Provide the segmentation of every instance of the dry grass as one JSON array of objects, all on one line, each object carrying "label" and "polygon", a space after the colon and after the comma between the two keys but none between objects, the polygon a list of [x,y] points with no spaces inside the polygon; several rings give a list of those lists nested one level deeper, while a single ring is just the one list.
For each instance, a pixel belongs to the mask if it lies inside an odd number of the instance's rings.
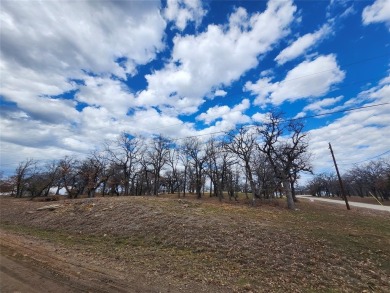
[{"label": "dry grass", "polygon": [[390,215],[363,209],[346,210],[342,207],[321,203],[298,202],[298,211],[293,212],[286,209],[284,201],[274,201],[270,203],[259,203],[255,208],[243,203],[229,202],[219,203],[216,199],[196,200],[191,198],[179,199],[173,196],[160,197],[127,197],[87,199],[56,201],[62,207],[54,211],[35,211],[48,203],[11,199],[0,199],[2,228],[34,236],[92,254],[98,259],[104,259],[114,263],[118,270],[126,270],[130,265],[148,274],[155,273],[170,280],[181,279],[204,283],[229,291],[280,292],[363,292],[389,292],[390,260]]}]

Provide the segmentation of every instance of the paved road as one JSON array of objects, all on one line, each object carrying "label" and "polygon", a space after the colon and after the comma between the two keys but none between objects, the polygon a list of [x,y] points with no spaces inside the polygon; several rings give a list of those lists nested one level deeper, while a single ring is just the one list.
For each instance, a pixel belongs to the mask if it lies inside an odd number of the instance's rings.
[{"label": "paved road", "polygon": [[[386,211],[390,212],[390,206],[386,206],[370,204],[355,202],[350,202],[349,200],[349,205],[352,206],[356,207],[373,209],[375,210]],[[318,197],[314,197],[310,195],[297,195],[298,198],[302,198],[310,200],[319,201],[330,202],[336,204],[340,204],[345,205],[345,202],[340,200],[336,200]]]}]

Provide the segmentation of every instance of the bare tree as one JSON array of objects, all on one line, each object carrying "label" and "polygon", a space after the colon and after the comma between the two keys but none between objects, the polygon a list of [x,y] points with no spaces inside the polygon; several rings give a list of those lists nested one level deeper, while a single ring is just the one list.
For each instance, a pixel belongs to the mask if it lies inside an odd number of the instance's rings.
[{"label": "bare tree", "polygon": [[280,185],[280,180],[275,177],[273,169],[266,155],[257,148],[253,151],[254,153],[252,160],[252,166],[257,178],[258,190],[262,190],[262,197],[266,199],[270,198],[274,198],[276,191]]},{"label": "bare tree", "polygon": [[303,159],[303,155],[308,152],[307,134],[303,132],[303,123],[298,120],[291,120],[284,122],[280,113],[271,113],[268,118],[269,119],[258,128],[259,134],[261,135],[262,143],[258,145],[262,152],[266,154],[273,169],[276,177],[280,179],[286,194],[288,206],[289,209],[295,209],[294,199],[292,192],[291,183],[292,173],[298,171],[297,169],[299,166],[298,162]]},{"label": "bare tree", "polygon": [[122,179],[121,177],[124,192],[125,196],[130,194],[130,188],[134,183],[136,171],[135,168],[140,162],[144,149],[144,147],[141,139],[138,138],[125,133],[122,133],[116,141],[110,143],[106,143],[106,150],[109,155],[109,159],[121,169]]},{"label": "bare tree", "polygon": [[15,173],[15,178],[16,192],[15,196],[18,197],[22,197],[24,192],[25,191],[27,187],[27,183],[26,179],[31,176],[34,172],[34,170],[36,167],[36,161],[32,159],[28,159],[18,164]]},{"label": "bare tree", "polygon": [[40,196],[48,196],[51,188],[58,185],[58,181],[60,177],[59,163],[57,161],[53,161],[43,165],[45,166],[38,167],[38,162],[37,162],[34,174],[32,174],[27,180],[29,186],[25,189],[30,193],[31,199]]},{"label": "bare tree", "polygon": [[16,180],[14,180],[15,178],[15,176],[7,177],[4,176],[4,172],[2,171],[0,171],[0,192],[10,194],[11,196],[15,196],[15,188],[16,188],[15,184]]},{"label": "bare tree", "polygon": [[167,164],[169,165],[170,169],[170,174],[168,174],[168,178],[170,179],[169,187],[170,191],[170,193],[175,193],[177,190],[179,193],[179,197],[180,195],[180,189],[182,184],[183,184],[182,180],[180,180],[180,173],[178,168],[179,160],[179,155],[180,157],[179,150],[174,147],[169,149],[169,152],[167,158]]},{"label": "bare tree", "polygon": [[160,173],[165,164],[167,163],[169,156],[170,143],[168,139],[164,137],[160,135],[153,138],[148,151],[146,152],[147,156],[148,165],[152,166],[152,173],[154,177],[153,184],[153,194],[157,196],[159,191],[160,185]]},{"label": "bare tree", "polygon": [[222,141],[218,141],[214,138],[212,138],[206,143],[207,164],[207,168],[206,172],[210,179],[214,189],[214,195],[218,197],[220,201],[223,199],[223,191],[228,191],[230,198],[235,197],[236,181],[236,174],[233,169],[233,165],[237,164],[237,157],[226,149]]},{"label": "bare tree", "polygon": [[104,166],[103,161],[99,160],[98,155],[92,155],[81,162],[80,169],[80,178],[88,197],[94,197],[96,190],[102,183],[107,178],[102,174],[104,174],[105,164]]},{"label": "bare tree", "polygon": [[346,174],[343,179],[345,180],[348,191],[350,195],[367,196],[373,196],[383,201],[390,198],[390,164],[384,159],[380,159],[378,160],[374,160],[360,166],[356,165],[350,170]]},{"label": "bare tree", "polygon": [[257,136],[255,131],[253,131],[253,128],[241,127],[236,131],[232,131],[226,134],[227,136],[227,140],[224,145],[225,149],[234,154],[238,156],[238,158],[242,160],[247,178],[249,182],[252,194],[252,198],[253,202],[256,198],[260,198],[260,194],[255,183],[255,179],[251,162],[252,162],[252,157],[256,148],[257,144]]},{"label": "bare tree", "polygon": [[60,160],[59,165],[60,175],[65,189],[67,193],[69,198],[76,198],[83,193],[83,186],[80,181],[80,175],[79,164],[81,163],[74,158],[70,157],[65,157],[64,159]]},{"label": "bare tree", "polygon": [[187,138],[184,142],[182,146],[182,152],[190,159],[189,163],[193,166],[195,174],[195,187],[197,198],[201,198],[202,195],[203,175],[205,164],[207,160],[207,155],[205,151],[202,147],[200,140],[195,137]]}]

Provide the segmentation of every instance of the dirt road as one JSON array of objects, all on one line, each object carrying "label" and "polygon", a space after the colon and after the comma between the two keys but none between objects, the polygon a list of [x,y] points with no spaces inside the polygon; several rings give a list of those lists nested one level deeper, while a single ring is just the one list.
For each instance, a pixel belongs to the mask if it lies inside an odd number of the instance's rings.
[{"label": "dirt road", "polygon": [[63,282],[59,282],[58,275],[35,265],[32,261],[27,258],[22,259],[14,259],[8,255],[5,255],[2,247],[2,253],[0,257],[0,270],[1,292],[28,292],[35,293],[44,292],[71,292],[79,288],[76,286],[71,286]]},{"label": "dirt road", "polygon": [[70,254],[66,253],[67,257],[60,256],[66,251],[57,249],[51,244],[46,242],[43,247],[40,242],[30,238],[25,238],[19,235],[14,235],[8,232],[0,231],[1,238],[0,249],[1,247],[0,266],[0,292],[5,293],[11,292],[26,293],[54,292],[58,293],[67,292],[160,292],[160,289],[155,288],[141,277],[136,275],[131,278],[125,278],[117,272],[109,270],[103,266],[99,268],[91,264],[85,259],[76,259]]},{"label": "dirt road", "polygon": [[[349,201],[349,205],[353,207],[367,208],[375,210],[386,211],[390,212],[390,208],[389,206],[385,206],[369,204],[365,203],[353,202]],[[328,199],[326,198],[314,197],[310,195],[297,195],[298,198],[302,198],[311,200],[315,201],[319,201],[328,202],[336,204],[341,204],[345,205],[345,202],[340,200]]]},{"label": "dirt road", "polygon": [[16,234],[0,229],[0,293],[30,293],[53,292],[57,293],[82,292],[147,292],[206,292],[210,289],[214,292],[227,292],[209,285],[169,278],[140,270],[136,267],[127,267],[126,271],[114,267],[109,262],[105,262],[104,258],[82,254],[78,251],[73,251],[44,240],[25,235]]}]

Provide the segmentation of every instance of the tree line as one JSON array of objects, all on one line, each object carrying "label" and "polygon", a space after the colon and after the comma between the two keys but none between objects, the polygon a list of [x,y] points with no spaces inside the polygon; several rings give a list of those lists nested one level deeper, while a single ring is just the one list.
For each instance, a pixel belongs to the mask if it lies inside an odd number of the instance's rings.
[{"label": "tree line", "polygon": [[289,209],[294,209],[295,191],[296,183],[301,172],[311,172],[307,133],[303,132],[304,126],[301,120],[285,120],[282,114],[274,112],[268,115],[263,122],[256,125],[242,126],[217,137],[201,140],[200,136],[188,137],[181,140],[171,140],[161,135],[148,139],[126,133],[122,133],[117,139],[105,142],[100,151],[93,152],[85,158],[66,157],[46,163],[30,159],[20,162],[13,176],[2,182],[2,186],[8,186],[15,197],[31,196],[29,197],[47,196],[55,189],[56,195],[64,188],[69,198],[76,198],[84,194],[93,198],[97,192],[102,196],[127,195],[157,195],[162,192],[175,193],[182,197],[191,192],[201,199],[206,189],[210,194],[222,200],[225,196],[235,200],[239,191],[251,195],[251,200],[271,198],[282,194],[286,196]]},{"label": "tree line", "polygon": [[[346,194],[350,196],[370,197],[374,197],[382,201],[390,199],[390,158],[383,158],[367,162],[369,163],[354,166],[345,172],[342,179]],[[335,173],[323,173],[315,176],[307,185],[306,189],[314,196],[339,197],[341,194],[339,182]]]}]

